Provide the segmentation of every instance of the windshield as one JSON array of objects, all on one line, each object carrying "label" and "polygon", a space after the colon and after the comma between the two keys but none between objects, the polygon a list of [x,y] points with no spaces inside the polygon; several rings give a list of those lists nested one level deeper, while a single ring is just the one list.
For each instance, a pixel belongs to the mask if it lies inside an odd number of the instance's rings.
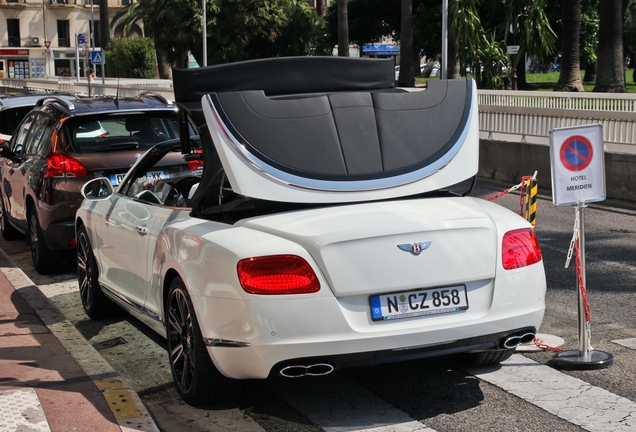
[{"label": "windshield", "polygon": [[126,115],[94,116],[79,116],[68,120],[65,125],[65,132],[68,144],[68,151],[75,153],[91,153],[124,150],[147,149],[160,142],[180,137],[176,113],[171,111],[162,113],[141,113],[137,112]]}]

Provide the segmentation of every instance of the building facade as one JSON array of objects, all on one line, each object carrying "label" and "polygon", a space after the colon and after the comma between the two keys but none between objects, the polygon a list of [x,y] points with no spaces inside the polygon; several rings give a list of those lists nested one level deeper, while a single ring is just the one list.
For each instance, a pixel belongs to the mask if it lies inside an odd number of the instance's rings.
[{"label": "building facade", "polygon": [[[97,0],[92,5],[90,0],[0,0],[0,78],[20,78],[24,79],[54,77],[76,77],[78,69],[80,77],[86,77],[90,67],[90,49],[100,47],[99,30],[102,24],[99,20],[99,5]],[[129,4],[133,0],[108,0],[110,17]],[[120,24],[111,32],[111,38],[119,36]]]}]

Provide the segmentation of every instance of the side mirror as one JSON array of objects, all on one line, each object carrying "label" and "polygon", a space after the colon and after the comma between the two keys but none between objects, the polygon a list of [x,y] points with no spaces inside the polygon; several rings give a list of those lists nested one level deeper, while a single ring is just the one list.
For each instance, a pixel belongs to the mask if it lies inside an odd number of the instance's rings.
[{"label": "side mirror", "polygon": [[96,200],[109,198],[114,192],[114,189],[109,179],[103,177],[99,177],[89,181],[82,188],[81,192],[84,198],[90,200]]},{"label": "side mirror", "polygon": [[16,155],[11,151],[9,146],[9,142],[3,142],[0,146],[0,156],[7,158],[11,158],[12,157]]}]

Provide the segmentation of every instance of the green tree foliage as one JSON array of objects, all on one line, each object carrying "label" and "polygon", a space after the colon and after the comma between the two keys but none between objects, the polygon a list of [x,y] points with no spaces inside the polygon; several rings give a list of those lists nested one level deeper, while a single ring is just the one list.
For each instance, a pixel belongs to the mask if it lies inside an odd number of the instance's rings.
[{"label": "green tree foliage", "polygon": [[147,38],[136,37],[111,41],[106,51],[106,57],[108,60],[108,65],[107,72],[109,76],[127,78],[145,78],[149,79],[154,77],[155,61],[155,54],[153,41]]},{"label": "green tree foliage", "polygon": [[[206,26],[208,64],[212,64],[266,57],[317,54],[323,54],[326,50],[322,17],[317,16],[308,6],[307,2],[299,0],[206,0]],[[115,18],[113,22],[127,14],[124,31],[137,21],[142,21],[145,34],[153,39],[158,50],[170,64],[180,67],[187,67],[187,53],[191,52],[199,64],[203,64],[202,19],[201,1],[197,0],[139,0]]]},{"label": "green tree foliage", "polygon": [[[318,54],[323,54],[326,50],[322,20],[308,7],[307,2],[298,0],[216,0],[214,11],[208,13],[207,47],[208,51],[208,64],[222,63],[250,59],[283,56]],[[202,48],[200,44],[192,52],[198,61]]]},{"label": "green tree foliage", "polygon": [[482,34],[482,39],[477,48],[477,55],[479,62],[483,67],[483,71],[481,75],[481,87],[491,89],[502,89],[504,84],[505,69],[509,67],[509,59],[505,50],[505,45],[503,41],[497,39],[495,34],[491,32],[490,37]]},{"label": "green tree foliage", "polygon": [[631,0],[628,5],[626,11],[624,27],[624,47],[626,55],[629,57],[630,63],[629,67],[633,69],[632,75],[632,79],[636,84],[636,0]]}]

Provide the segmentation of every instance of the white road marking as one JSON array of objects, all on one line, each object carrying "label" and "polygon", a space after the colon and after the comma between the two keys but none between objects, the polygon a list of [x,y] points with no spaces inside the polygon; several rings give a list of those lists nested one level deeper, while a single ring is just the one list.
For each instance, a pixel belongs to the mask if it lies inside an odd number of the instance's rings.
[{"label": "white road marking", "polygon": [[280,380],[271,382],[268,386],[272,391],[305,416],[313,423],[321,427],[326,432],[433,432],[436,431],[413,419],[409,415],[394,407],[357,384],[343,376],[323,377],[319,379],[304,380],[301,386],[300,381],[286,381]]},{"label": "white road marking", "polygon": [[636,404],[628,399],[611,393],[605,390],[536,362],[523,356],[515,354],[499,366],[466,369],[471,374],[527,401],[569,422],[592,432],[632,432],[636,430]]},{"label": "white road marking", "polygon": [[636,350],[636,338],[628,338],[630,339],[626,339],[612,340],[612,342],[613,342],[626,347],[632,349]]}]

